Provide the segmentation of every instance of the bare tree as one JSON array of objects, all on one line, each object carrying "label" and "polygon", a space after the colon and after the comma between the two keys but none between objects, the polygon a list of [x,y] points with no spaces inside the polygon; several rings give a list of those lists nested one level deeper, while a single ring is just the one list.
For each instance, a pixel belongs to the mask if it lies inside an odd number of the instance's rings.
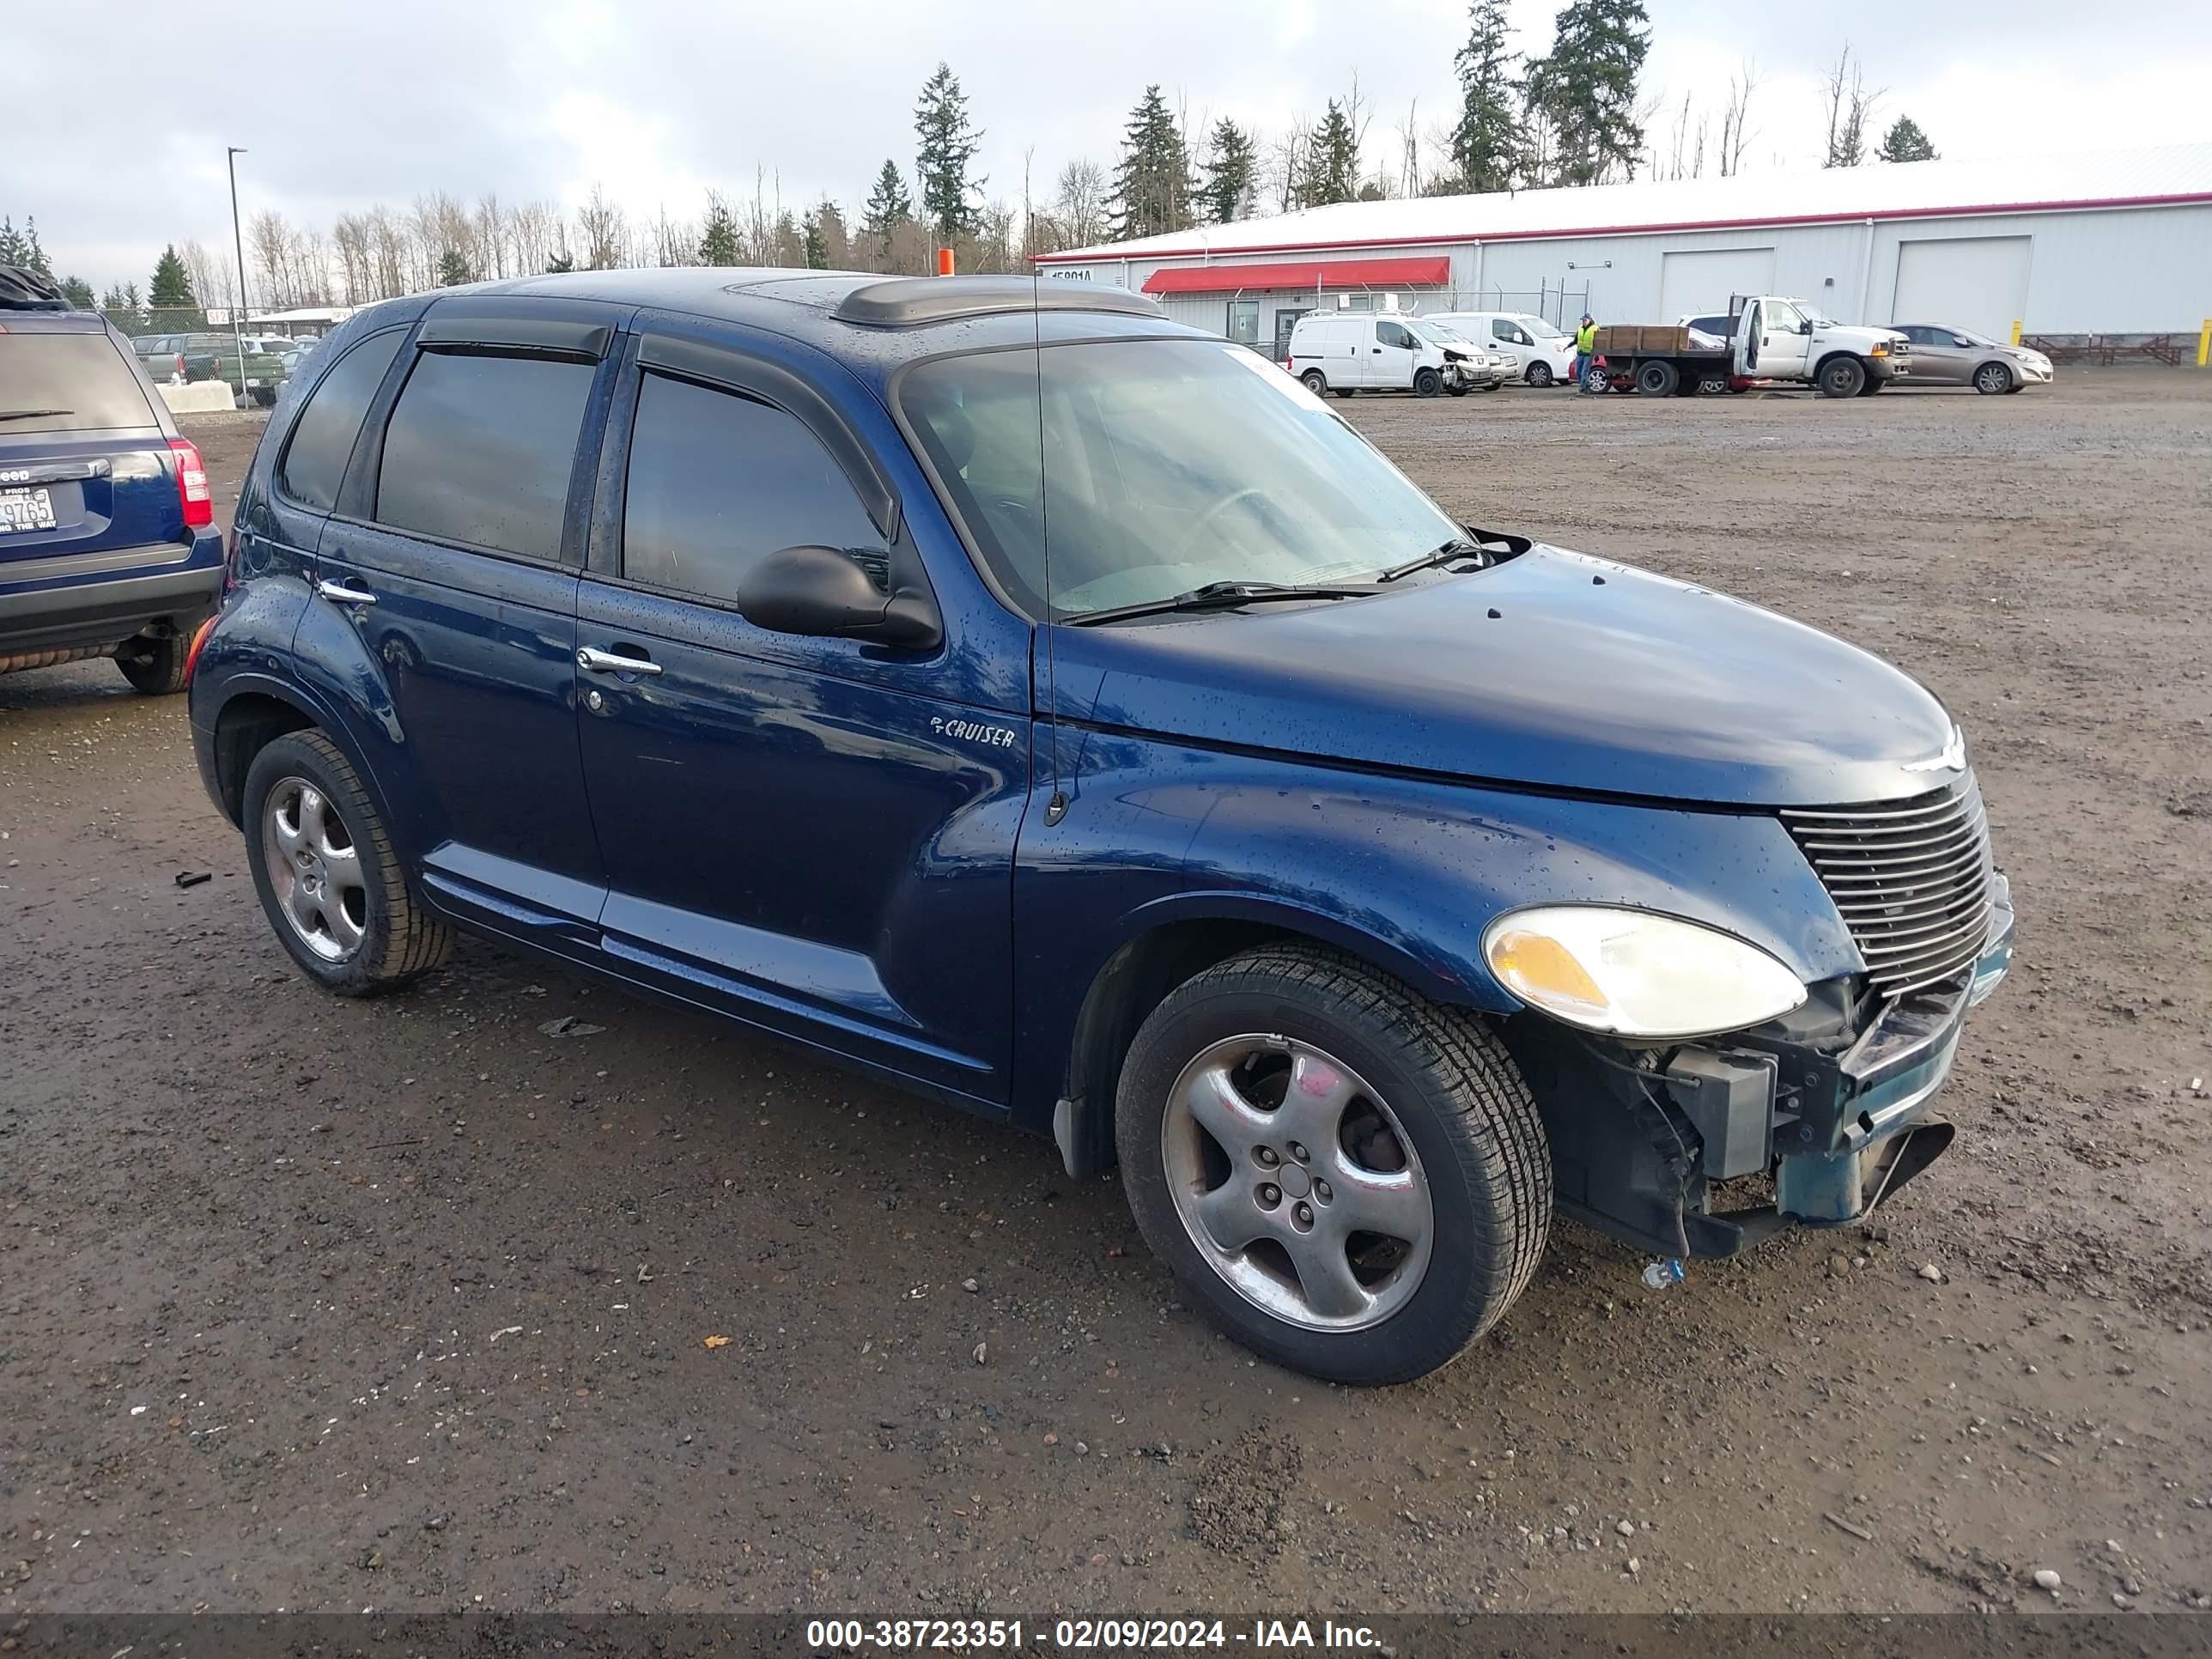
[{"label": "bare tree", "polygon": [[219,307],[228,309],[235,304],[236,274],[228,258],[212,252],[197,239],[185,241],[179,252],[194,295],[203,307]]},{"label": "bare tree", "polygon": [[1848,40],[1823,82],[1826,111],[1826,154],[1822,166],[1828,168],[1856,167],[1867,160],[1867,126],[1886,89],[1866,88],[1861,63],[1855,59]]},{"label": "bare tree", "polygon": [[270,309],[289,308],[298,304],[296,279],[294,269],[294,232],[283,214],[274,210],[263,210],[252,215],[246,226],[246,237],[258,278],[261,306]]},{"label": "bare tree", "polygon": [[1398,130],[1401,143],[1400,175],[1397,183],[1397,194],[1410,198],[1422,194],[1419,131],[1417,121],[1418,99],[1410,100],[1406,118]]},{"label": "bare tree", "polygon": [[[1734,176],[1740,172],[1742,157],[1750,140],[1749,110],[1752,99],[1760,82],[1754,60],[1747,58],[1731,79],[1718,142],[1717,167],[1720,176]],[[1702,166],[1703,126],[1699,131],[1699,161]]]},{"label": "bare tree", "polygon": [[607,201],[601,186],[595,181],[576,216],[581,244],[580,264],[588,270],[615,269],[627,261],[629,234],[627,216],[619,204]]},{"label": "bare tree", "polygon": [[687,221],[671,221],[664,205],[660,208],[653,229],[654,264],[663,267],[691,265],[698,263],[699,231],[696,226]]},{"label": "bare tree", "polygon": [[544,272],[566,242],[561,212],[553,204],[540,200],[521,204],[507,215],[507,232],[511,245],[514,274],[532,276]]},{"label": "bare tree", "polygon": [[470,267],[479,278],[503,278],[516,272],[510,272],[510,240],[507,226],[508,215],[502,210],[496,193],[489,191],[480,196],[471,226],[471,243],[467,256]]},{"label": "bare tree", "polygon": [[1073,160],[1063,166],[1057,179],[1052,211],[1064,247],[1087,247],[1105,240],[1109,230],[1109,183],[1101,165],[1088,160]]},{"label": "bare tree", "polygon": [[380,203],[373,205],[367,215],[368,242],[374,274],[373,293],[376,298],[392,297],[411,291],[409,280],[409,241],[406,225],[389,207]]}]

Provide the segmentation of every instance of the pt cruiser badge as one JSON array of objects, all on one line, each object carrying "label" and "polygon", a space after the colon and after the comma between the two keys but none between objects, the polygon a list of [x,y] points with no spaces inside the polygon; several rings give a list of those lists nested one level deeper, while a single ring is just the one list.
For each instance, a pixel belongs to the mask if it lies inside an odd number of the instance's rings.
[{"label": "pt cruiser badge", "polygon": [[977,723],[957,718],[932,717],[929,723],[933,732],[959,740],[980,743],[987,746],[1010,748],[1016,744],[1017,732],[1010,727]]}]

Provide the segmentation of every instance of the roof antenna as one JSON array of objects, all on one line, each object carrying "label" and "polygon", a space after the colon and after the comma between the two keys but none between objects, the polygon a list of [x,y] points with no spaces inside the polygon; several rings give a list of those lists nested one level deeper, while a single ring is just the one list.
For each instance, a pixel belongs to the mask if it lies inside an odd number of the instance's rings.
[{"label": "roof antenna", "polygon": [[1065,816],[1070,803],[1062,786],[1058,743],[1060,721],[1057,698],[1055,627],[1053,618],[1048,496],[1044,416],[1041,312],[1041,274],[1035,256],[1031,256],[1033,356],[1036,370],[1039,451],[1039,519],[1042,546],[1043,617],[1041,623],[1046,649],[1046,709],[1049,727],[1048,749],[1052,789],[1045,811],[1046,827],[1056,826]]}]

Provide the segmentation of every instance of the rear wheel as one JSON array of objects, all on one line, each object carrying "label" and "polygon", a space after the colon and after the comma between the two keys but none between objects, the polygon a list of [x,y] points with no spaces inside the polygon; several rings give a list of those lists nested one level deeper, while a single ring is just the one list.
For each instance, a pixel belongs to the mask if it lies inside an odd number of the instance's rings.
[{"label": "rear wheel", "polygon": [[1980,366],[1974,374],[1973,384],[1978,392],[1985,395],[1998,395],[2008,392],[2014,389],[2014,378],[2008,368],[2002,363],[1991,362]]},{"label": "rear wheel", "polygon": [[1378,1384],[1413,1379],[1448,1362],[1500,1318],[1532,1277],[1547,1233],[1553,1197],[1547,1140],[1522,1077],[1494,1036],[1472,1014],[1432,1004],[1376,970],[1315,946],[1285,945],[1255,951],[1209,969],[1172,992],[1144,1023],[1130,1048],[1116,1103],[1117,1150],[1131,1206],[1145,1238],[1229,1334],[1275,1362],[1335,1382]]},{"label": "rear wheel", "polygon": [[161,638],[138,638],[126,642],[117,653],[116,660],[125,677],[137,692],[149,696],[168,696],[184,690],[191,641],[188,634],[179,633]]},{"label": "rear wheel", "polygon": [[1854,356],[1837,356],[1820,366],[1817,379],[1819,389],[1824,396],[1833,398],[1845,398],[1858,396],[1869,379],[1864,366]]},{"label": "rear wheel", "polygon": [[1553,374],[1548,364],[1540,361],[1531,363],[1526,370],[1523,377],[1527,384],[1533,387],[1547,387],[1553,383]]},{"label": "rear wheel", "polygon": [[1309,391],[1317,397],[1324,394],[1328,389],[1328,383],[1322,372],[1317,369],[1310,369],[1302,377],[1303,382]]},{"label": "rear wheel", "polygon": [[1641,364],[1637,370],[1635,386],[1639,395],[1662,397],[1673,395],[1678,388],[1680,378],[1674,364],[1662,360],[1651,360]]},{"label": "rear wheel", "polygon": [[413,899],[386,829],[350,763],[321,731],[307,730],[280,736],[260,750],[248,771],[242,798],[249,864],[262,905],[287,953],[307,976],[337,995],[365,996],[398,988],[441,963],[450,947],[450,930]]}]

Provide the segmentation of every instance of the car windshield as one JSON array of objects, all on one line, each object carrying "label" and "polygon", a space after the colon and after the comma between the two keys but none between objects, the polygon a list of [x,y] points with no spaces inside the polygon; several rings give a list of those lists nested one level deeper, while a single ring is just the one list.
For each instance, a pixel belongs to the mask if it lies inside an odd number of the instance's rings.
[{"label": "car windshield", "polygon": [[1553,340],[1571,337],[1564,330],[1540,317],[1522,314],[1513,318],[1530,336],[1540,340]]},{"label": "car windshield", "polygon": [[1465,532],[1353,429],[1279,368],[1234,346],[1193,340],[1122,340],[954,356],[919,363],[902,376],[897,401],[948,498],[1008,599],[1032,617],[1056,619],[1166,599],[1214,581],[1303,584],[1362,580],[1460,538]]},{"label": "car windshield", "polygon": [[1449,326],[1443,324],[1420,319],[1405,319],[1406,324],[1416,335],[1433,343],[1465,344],[1464,337]]}]

